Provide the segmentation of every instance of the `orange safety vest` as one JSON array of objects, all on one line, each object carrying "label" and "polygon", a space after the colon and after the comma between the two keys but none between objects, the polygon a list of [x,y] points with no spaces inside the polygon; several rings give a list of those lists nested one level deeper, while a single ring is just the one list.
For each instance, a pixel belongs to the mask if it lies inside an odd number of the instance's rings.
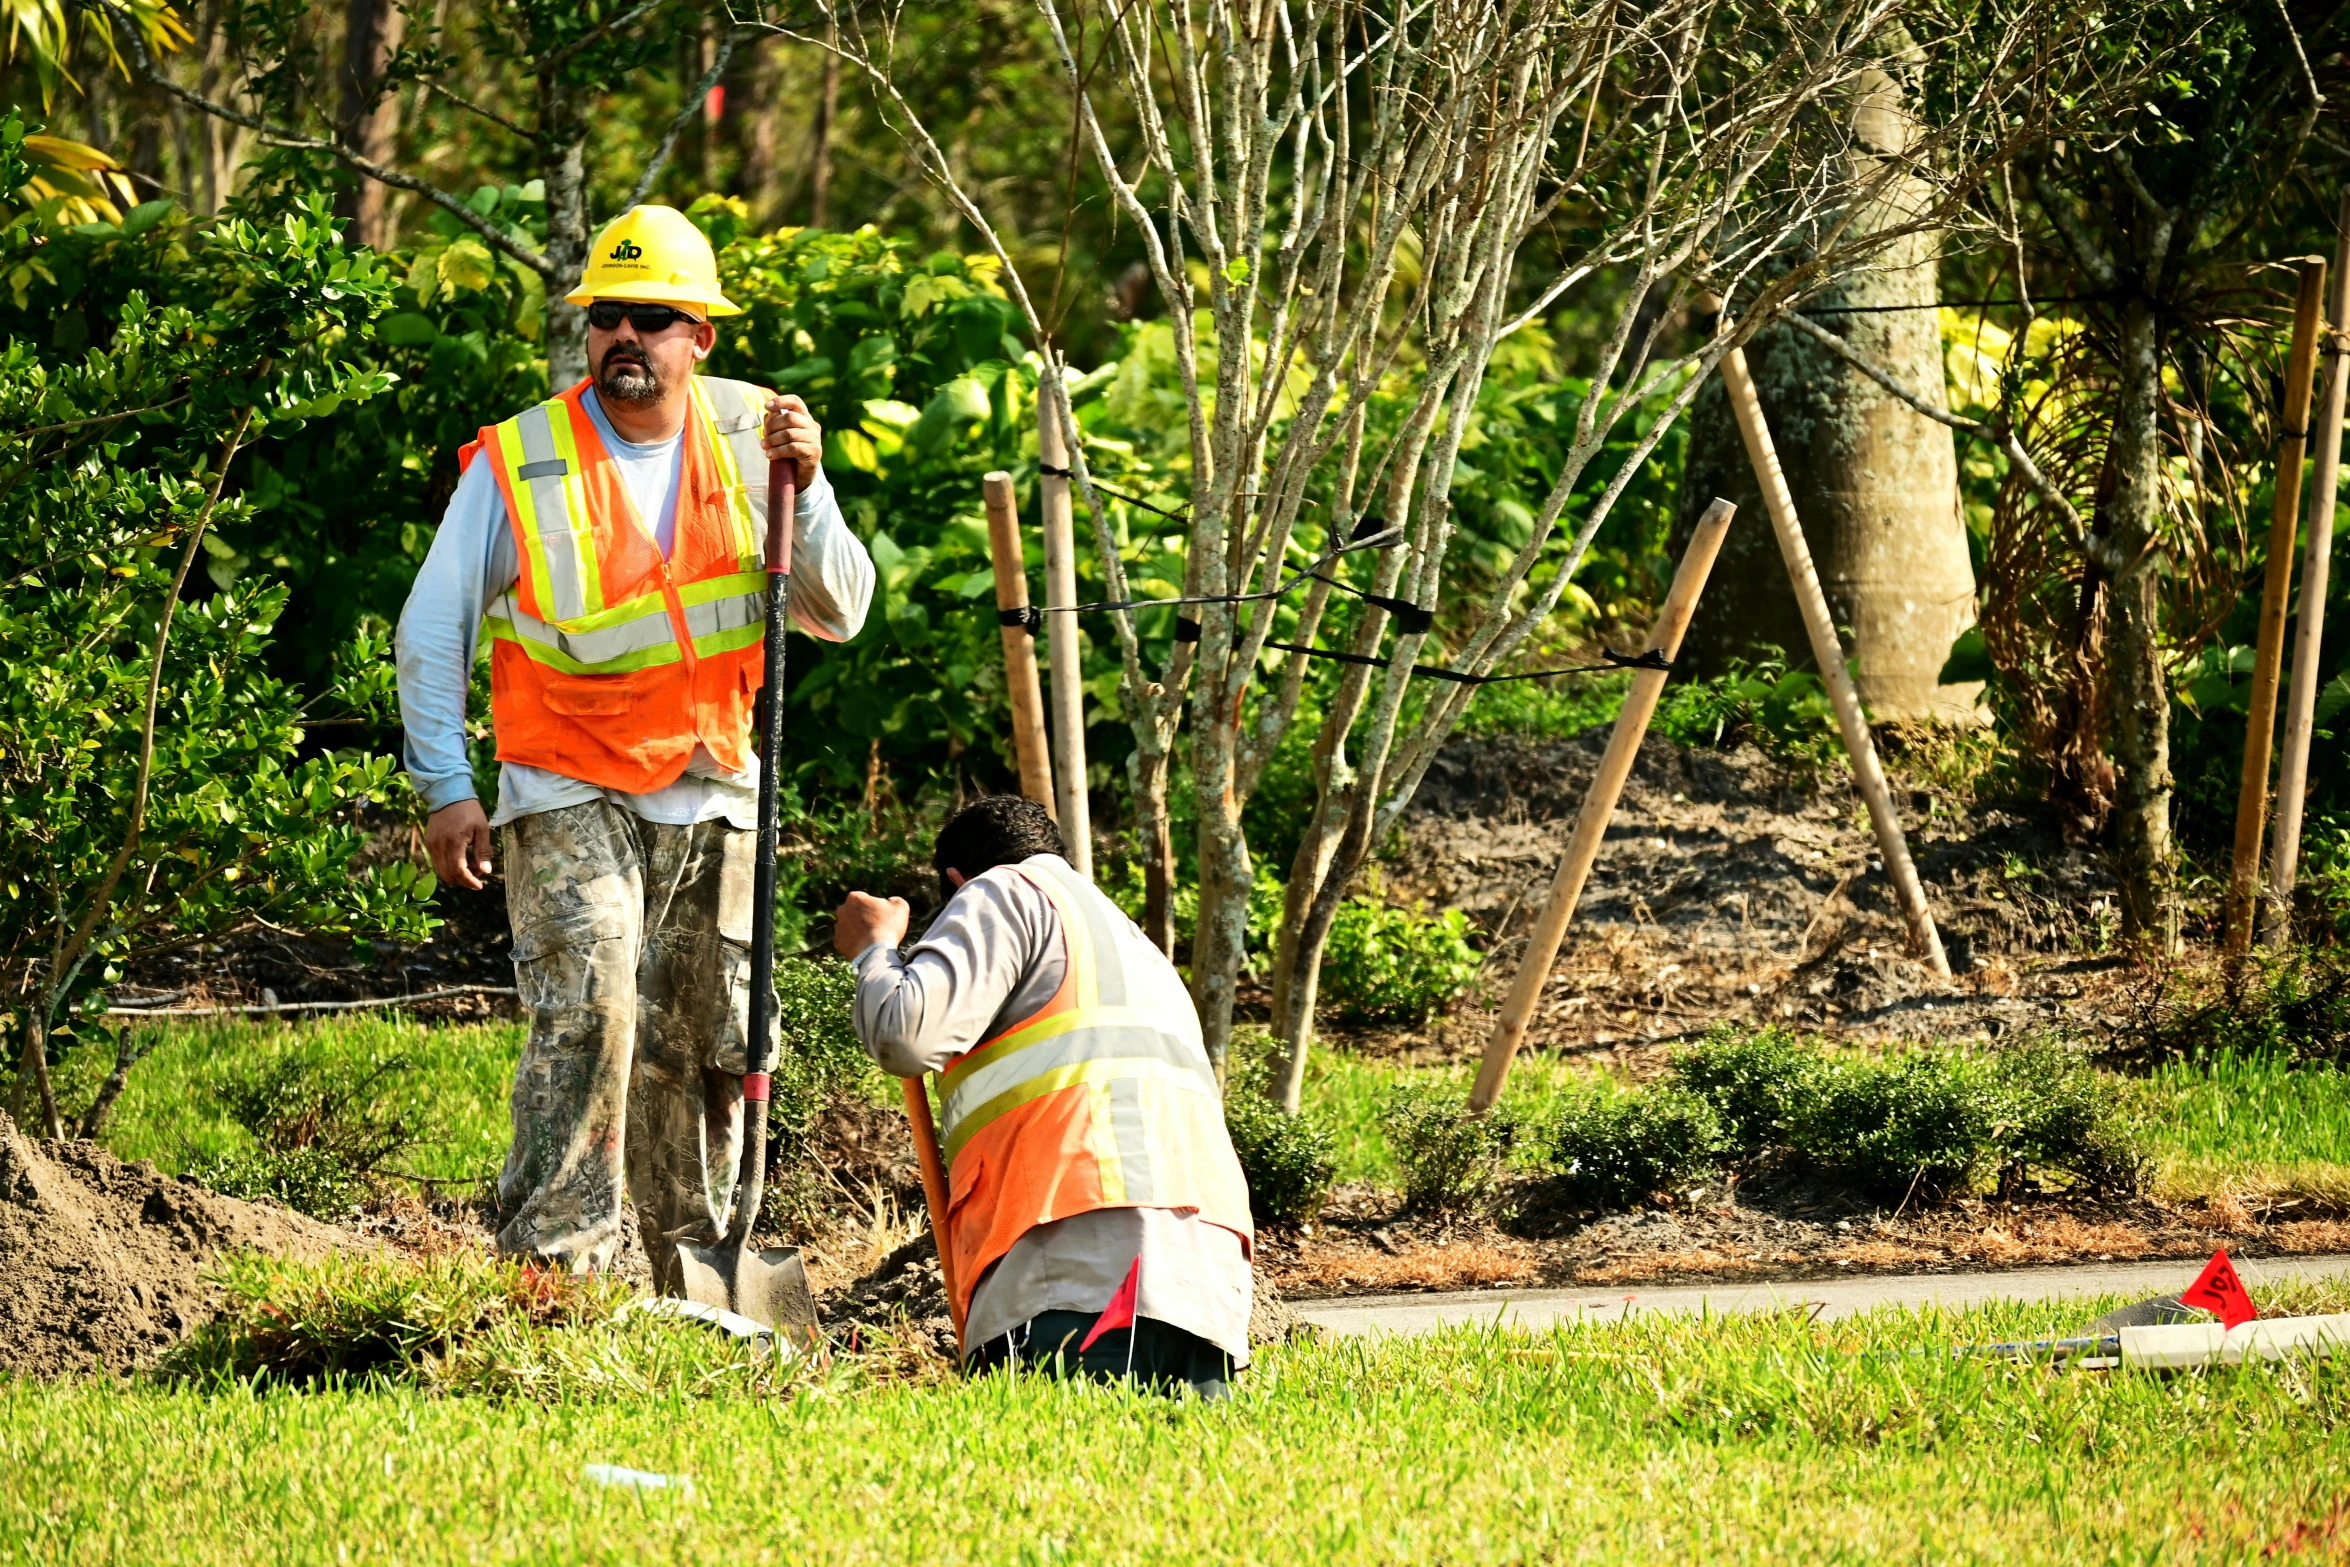
[{"label": "orange safety vest", "polygon": [[721,766],[740,772],[748,762],[752,699],[763,682],[765,456],[759,440],[768,393],[745,383],[696,376],[683,437],[673,548],[665,560],[581,401],[588,381],[481,433],[460,463],[479,450],[491,461],[517,547],[518,577],[512,588],[485,607],[484,628],[492,644],[492,704],[498,757],[634,794],[675,782],[701,743]]},{"label": "orange safety vest", "polygon": [[948,1232],[960,1319],[985,1272],[1034,1226],[1107,1207],[1195,1208],[1202,1218],[1254,1241],[1246,1184],[1224,1122],[1220,1089],[1196,1025],[1180,1027],[1195,1015],[1170,964],[1103,894],[1059,859],[1038,857],[1015,868],[1044,892],[1058,911],[1066,966],[1060,990],[1042,1008],[949,1062],[940,1074],[942,1148],[949,1165]]}]

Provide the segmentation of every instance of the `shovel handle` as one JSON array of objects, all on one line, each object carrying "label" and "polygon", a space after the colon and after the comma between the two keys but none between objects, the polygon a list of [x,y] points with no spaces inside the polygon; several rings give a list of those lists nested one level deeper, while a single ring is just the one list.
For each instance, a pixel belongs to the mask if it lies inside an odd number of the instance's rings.
[{"label": "shovel handle", "polygon": [[792,463],[770,461],[765,566],[769,581],[764,634],[764,700],[760,705],[760,769],[751,938],[749,1024],[744,1092],[745,1124],[735,1207],[726,1240],[736,1252],[747,1251],[763,1195],[768,1136],[768,1105],[774,1056],[774,933],[779,826],[778,763],[781,746],[786,631],[789,615],[790,549],[796,505],[796,468]]},{"label": "shovel handle", "polygon": [[918,1157],[926,1207],[955,1331],[960,1345],[964,1327],[963,1313],[956,1289],[945,1221],[949,1204],[945,1171],[924,1079],[915,1077],[900,1079],[904,1099]]}]

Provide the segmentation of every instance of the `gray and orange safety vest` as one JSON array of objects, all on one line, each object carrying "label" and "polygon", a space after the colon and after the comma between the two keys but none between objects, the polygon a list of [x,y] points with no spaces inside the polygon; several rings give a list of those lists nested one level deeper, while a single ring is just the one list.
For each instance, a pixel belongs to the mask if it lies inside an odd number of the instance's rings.
[{"label": "gray and orange safety vest", "polygon": [[763,681],[765,455],[760,442],[768,392],[744,383],[696,376],[683,436],[673,547],[665,559],[582,403],[587,381],[482,433],[460,456],[464,465],[480,450],[492,463],[517,548],[519,573],[512,588],[485,607],[484,628],[492,643],[492,702],[499,757],[634,794],[664,787],[683,773],[698,742],[733,772],[747,766],[752,699]]},{"label": "gray and orange safety vest", "polygon": [[1223,1119],[1221,1090],[1196,1028],[1182,1029],[1171,1010],[1193,1015],[1174,969],[1110,900],[1061,860],[1037,857],[1012,869],[1042,890],[1058,912],[1066,962],[1062,986],[1046,1005],[949,1062],[940,1075],[942,1148],[949,1165],[948,1238],[961,1318],[986,1270],[1036,1225],[1112,1206],[1196,1209],[1201,1218],[1254,1241],[1247,1189]]}]

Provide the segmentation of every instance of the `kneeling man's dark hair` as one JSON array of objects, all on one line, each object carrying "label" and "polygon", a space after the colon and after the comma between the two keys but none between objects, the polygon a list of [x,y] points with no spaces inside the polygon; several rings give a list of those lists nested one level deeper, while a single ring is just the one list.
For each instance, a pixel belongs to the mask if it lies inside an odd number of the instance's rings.
[{"label": "kneeling man's dark hair", "polygon": [[957,813],[938,833],[932,863],[941,876],[942,895],[952,895],[943,873],[952,868],[969,880],[998,865],[1015,864],[1037,854],[1064,854],[1064,844],[1054,820],[1042,806],[1021,796],[1001,795],[981,798]]}]

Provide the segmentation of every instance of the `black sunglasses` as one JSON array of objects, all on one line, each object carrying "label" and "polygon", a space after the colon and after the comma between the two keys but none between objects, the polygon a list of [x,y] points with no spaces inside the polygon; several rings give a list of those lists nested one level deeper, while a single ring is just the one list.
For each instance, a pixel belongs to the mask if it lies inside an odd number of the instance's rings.
[{"label": "black sunglasses", "polygon": [[625,318],[642,336],[650,336],[666,330],[678,321],[700,324],[699,318],[667,305],[598,300],[586,307],[590,325],[601,331],[615,331]]}]

